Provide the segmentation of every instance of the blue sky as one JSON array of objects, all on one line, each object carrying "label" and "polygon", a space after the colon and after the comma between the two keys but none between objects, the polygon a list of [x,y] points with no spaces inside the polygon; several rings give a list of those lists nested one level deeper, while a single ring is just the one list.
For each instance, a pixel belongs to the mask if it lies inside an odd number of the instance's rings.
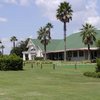
[{"label": "blue sky", "polygon": [[10,41],[10,37],[12,36],[16,36],[19,41],[21,40],[25,40],[27,38],[37,38],[37,32],[40,27],[45,25],[46,23],[50,22],[52,23],[54,27],[52,30],[52,38],[63,38],[63,24],[59,21],[56,18],[56,10],[60,2],[67,1],[72,5],[72,8],[74,12],[73,14],[72,21],[68,24],[67,25],[67,36],[71,34],[79,31],[82,25],[83,24],[87,22],[92,24],[98,29],[100,29],[100,9],[99,4],[100,6],[100,0],[0,0],[0,38],[5,46],[5,50],[4,51],[7,55],[10,51],[12,46],[12,44]]}]

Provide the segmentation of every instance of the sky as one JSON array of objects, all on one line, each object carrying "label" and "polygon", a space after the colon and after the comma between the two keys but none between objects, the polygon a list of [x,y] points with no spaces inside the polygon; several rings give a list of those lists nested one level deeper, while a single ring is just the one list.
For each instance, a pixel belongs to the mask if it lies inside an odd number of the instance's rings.
[{"label": "sky", "polygon": [[72,7],[73,11],[72,21],[69,21],[71,22],[67,24],[67,36],[68,36],[74,33],[79,32],[82,27],[82,25],[86,23],[87,22],[93,25],[98,29],[100,29],[100,0],[0,0],[0,39],[5,47],[4,52],[5,54],[9,54],[10,51],[12,47],[12,42],[11,44],[10,39],[12,36],[16,36],[18,40],[19,41],[24,40],[27,38],[37,38],[37,31],[38,31],[40,27],[45,26],[48,22],[52,23],[53,27],[52,31],[51,32],[51,37],[54,39],[63,39],[63,23],[56,19],[56,10],[61,2],[65,1],[69,2]]}]

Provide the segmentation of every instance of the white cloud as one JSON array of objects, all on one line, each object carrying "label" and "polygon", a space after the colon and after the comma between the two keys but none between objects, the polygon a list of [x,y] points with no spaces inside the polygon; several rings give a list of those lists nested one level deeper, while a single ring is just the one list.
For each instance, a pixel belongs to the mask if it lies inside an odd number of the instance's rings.
[{"label": "white cloud", "polygon": [[17,0],[4,0],[5,3],[8,3],[17,4]]},{"label": "white cloud", "polygon": [[32,0],[19,0],[20,4],[20,5],[25,6],[29,5],[31,1]]},{"label": "white cloud", "polygon": [[97,7],[97,1],[99,0],[88,0],[86,7],[86,8],[91,10],[92,9],[96,9]]},{"label": "white cloud", "polygon": [[86,6],[86,11],[85,15],[86,19],[84,22],[86,23],[87,22],[97,27],[100,27],[100,22],[99,24],[100,20],[100,16],[98,11],[97,10],[97,1],[99,0],[90,0]]},{"label": "white cloud", "polygon": [[8,38],[2,38],[1,41],[4,42],[9,42],[11,40]]},{"label": "white cloud", "polygon": [[[44,16],[49,18],[49,19],[54,21],[57,20],[56,17],[56,9],[57,9],[59,4],[64,1],[67,1],[65,0],[36,0],[35,2],[37,6],[41,8],[44,12]],[[83,11],[85,8],[86,0],[66,0],[72,5],[72,9],[73,9],[75,13],[78,12]]]},{"label": "white cloud", "polygon": [[[99,12],[97,10],[97,4],[98,0],[67,0],[72,6],[73,12],[74,10],[73,14],[73,18],[71,19],[73,19],[70,25],[72,27],[76,27],[77,24],[77,28],[81,27],[80,25],[84,24],[85,22],[89,22],[94,25],[99,26],[100,19]],[[56,19],[56,10],[58,6],[60,3],[60,2],[67,1],[65,0],[36,0],[35,2],[37,6],[41,8],[43,11],[43,16],[48,17],[48,19],[55,21]],[[74,29],[77,30],[79,29]]]},{"label": "white cloud", "polygon": [[91,24],[96,26],[99,25],[100,25],[100,16],[95,16],[93,17],[88,17],[86,21],[87,22]]},{"label": "white cloud", "polygon": [[0,17],[0,22],[7,22],[7,19],[3,17]]},{"label": "white cloud", "polygon": [[48,19],[55,21],[53,20],[57,20],[56,19],[55,15],[56,11],[57,8],[60,3],[61,2],[66,0],[36,0],[35,2],[37,6],[41,7],[44,13],[43,17],[44,16],[50,18]]},{"label": "white cloud", "polygon": [[33,1],[35,0],[2,0],[3,3],[14,4],[24,6],[30,5],[32,2]]}]

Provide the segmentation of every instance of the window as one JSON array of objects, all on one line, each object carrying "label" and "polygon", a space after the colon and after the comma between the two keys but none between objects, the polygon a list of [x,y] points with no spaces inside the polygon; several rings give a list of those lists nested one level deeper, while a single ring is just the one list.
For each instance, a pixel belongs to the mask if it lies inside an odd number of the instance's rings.
[{"label": "window", "polygon": [[73,57],[77,57],[77,51],[73,51]]},{"label": "window", "polygon": [[72,52],[70,51],[68,51],[68,57],[72,57]]},{"label": "window", "polygon": [[36,49],[34,48],[32,49],[30,50],[32,51],[36,51]]},{"label": "window", "polygon": [[94,51],[94,57],[97,57],[97,53],[98,52]]},{"label": "window", "polygon": [[79,51],[79,57],[83,57],[84,56],[84,52],[83,51]]}]

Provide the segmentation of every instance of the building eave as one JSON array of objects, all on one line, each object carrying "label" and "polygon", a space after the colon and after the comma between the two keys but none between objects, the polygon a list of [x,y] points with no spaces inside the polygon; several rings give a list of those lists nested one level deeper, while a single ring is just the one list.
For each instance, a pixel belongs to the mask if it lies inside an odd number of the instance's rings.
[{"label": "building eave", "polygon": [[[74,48],[72,49],[66,49],[66,51],[73,51],[84,50],[88,50],[88,48]],[[45,53],[53,53],[64,52],[64,50],[58,50],[54,51],[48,51]],[[90,48],[90,50],[98,50],[98,48],[97,47],[94,47]]]}]

